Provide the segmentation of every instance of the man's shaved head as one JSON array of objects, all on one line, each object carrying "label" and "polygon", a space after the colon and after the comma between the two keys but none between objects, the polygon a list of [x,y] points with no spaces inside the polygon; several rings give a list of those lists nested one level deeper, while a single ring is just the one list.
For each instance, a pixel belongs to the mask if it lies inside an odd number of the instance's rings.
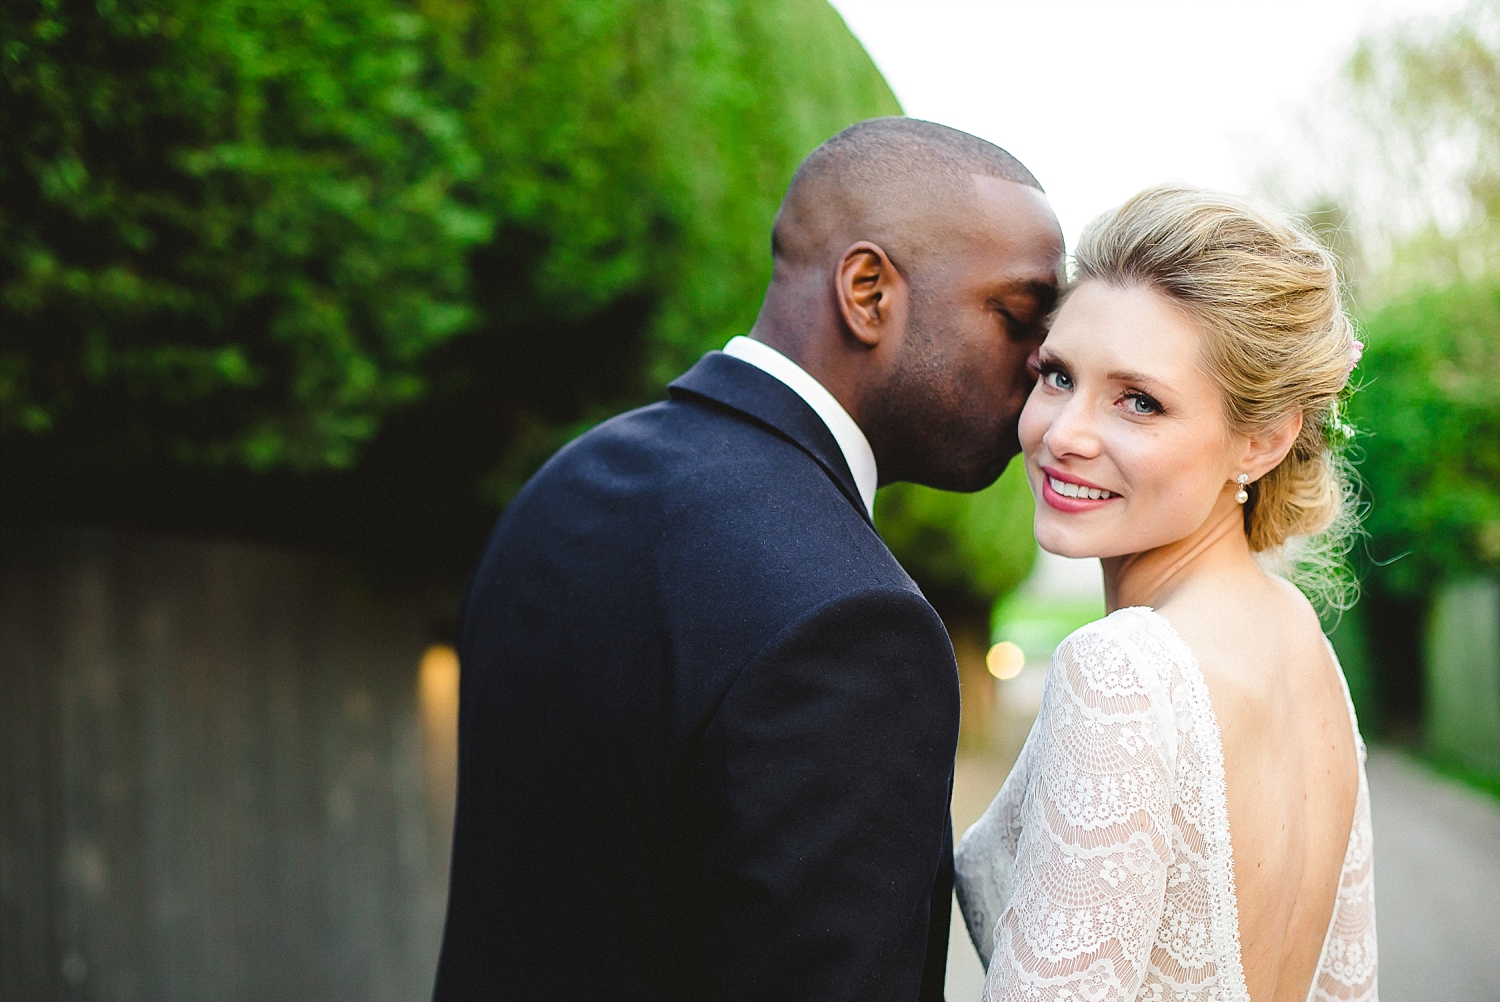
[{"label": "man's shaved head", "polygon": [[975,177],[991,177],[1043,190],[1031,172],[1005,150],[973,135],[932,122],[899,116],[857,122],[823,143],[804,160],[794,176],[771,234],[773,257],[788,265],[820,264],[858,239],[880,243],[900,270],[917,267],[927,251],[964,218],[966,205],[974,198]]},{"label": "man's shaved head", "polygon": [[881,481],[908,480],[950,490],[977,490],[992,482],[1019,448],[1015,424],[1033,382],[1025,363],[1045,335],[1046,321],[1057,294],[1063,247],[1057,220],[1034,176],[1006,151],[974,136],[935,123],[905,118],[882,118],[855,124],[816,148],[797,170],[774,225],[772,279],[751,335],[789,356],[828,388],[862,428],[876,456]]}]

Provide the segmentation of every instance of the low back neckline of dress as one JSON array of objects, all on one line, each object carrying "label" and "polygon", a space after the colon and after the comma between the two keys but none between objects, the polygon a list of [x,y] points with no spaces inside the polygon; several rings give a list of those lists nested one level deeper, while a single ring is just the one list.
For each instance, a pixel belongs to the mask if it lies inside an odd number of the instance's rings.
[{"label": "low back neckline of dress", "polygon": [[[1237,917],[1233,947],[1234,960],[1231,978],[1237,991],[1230,996],[1251,1002],[1245,979],[1237,925],[1238,901],[1233,861],[1233,834],[1228,822],[1227,778],[1223,767],[1224,753],[1218,718],[1207,683],[1196,654],[1167,618],[1150,606],[1129,606],[1116,610],[1104,618],[1111,619],[1123,613],[1141,614],[1146,621],[1155,625],[1182,666],[1191,673],[1193,685],[1199,689],[1210,727],[1212,746],[1211,753],[1217,762],[1212,793],[1225,820],[1224,833],[1228,862],[1227,910]],[[1336,653],[1325,635],[1324,642],[1342,685],[1356,751],[1356,770],[1362,768],[1365,752],[1349,688]],[[1313,998],[1338,916],[1338,902],[1336,897],[1306,996],[1309,1001]],[[1345,843],[1345,862],[1355,840],[1359,817],[1357,807]]]}]

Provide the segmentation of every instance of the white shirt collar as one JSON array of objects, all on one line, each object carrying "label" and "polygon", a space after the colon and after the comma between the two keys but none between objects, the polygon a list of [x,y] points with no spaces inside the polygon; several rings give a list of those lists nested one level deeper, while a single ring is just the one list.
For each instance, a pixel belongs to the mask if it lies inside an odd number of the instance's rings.
[{"label": "white shirt collar", "polygon": [[841,450],[862,500],[872,519],[874,499],[878,481],[876,461],[867,439],[859,427],[837,400],[819,381],[791,359],[765,343],[743,336],[736,336],[730,340],[723,350],[725,354],[755,366],[776,378],[795,392],[814,410],[830,431]]}]

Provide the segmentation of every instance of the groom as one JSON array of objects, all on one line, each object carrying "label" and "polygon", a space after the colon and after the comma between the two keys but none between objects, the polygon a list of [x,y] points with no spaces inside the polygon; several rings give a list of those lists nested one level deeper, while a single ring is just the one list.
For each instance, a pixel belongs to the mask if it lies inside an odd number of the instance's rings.
[{"label": "groom", "polygon": [[944,625],[878,537],[871,519],[876,485],[904,479],[960,492],[990,485],[1017,451],[1016,422],[1031,382],[1025,369],[1056,295],[1063,239],[1036,179],[1006,152],[975,137],[928,122],[896,118],[859,122],[817,148],[798,169],[773,227],[774,273],[754,329],[704,358],[670,387],[670,400],[610,420],[561,450],[510,504],[488,544],[463,606],[459,789],[450,898],[435,999],[812,1000],[941,1000],[950,914],[951,836],[948,805],[959,717],[958,675]]}]

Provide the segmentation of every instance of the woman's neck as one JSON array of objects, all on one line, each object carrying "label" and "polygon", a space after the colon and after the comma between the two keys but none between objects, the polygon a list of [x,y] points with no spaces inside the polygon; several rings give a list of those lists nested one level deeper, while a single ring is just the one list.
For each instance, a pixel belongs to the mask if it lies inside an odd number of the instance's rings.
[{"label": "woman's neck", "polygon": [[1101,559],[1107,611],[1136,606],[1158,607],[1166,602],[1172,594],[1205,572],[1229,569],[1256,570],[1243,527],[1243,510],[1226,491],[1203,524],[1187,537],[1165,545],[1137,553]]}]

